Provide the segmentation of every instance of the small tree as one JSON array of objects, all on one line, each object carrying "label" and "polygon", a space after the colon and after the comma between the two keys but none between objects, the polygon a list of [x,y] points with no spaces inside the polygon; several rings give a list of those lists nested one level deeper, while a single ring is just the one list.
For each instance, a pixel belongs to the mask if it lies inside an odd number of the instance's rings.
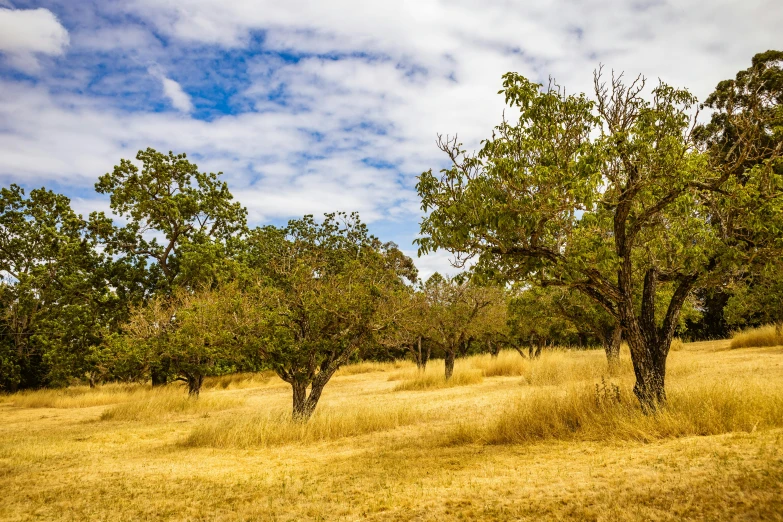
[{"label": "small tree", "polygon": [[528,358],[533,359],[539,357],[546,342],[556,341],[562,343],[574,335],[575,329],[571,323],[563,316],[556,303],[559,293],[550,289],[546,289],[539,287],[532,287],[516,292],[509,303],[508,322],[511,337],[518,352],[525,358],[523,346],[528,345]]},{"label": "small tree", "polygon": [[429,306],[424,294],[420,289],[410,287],[405,291],[401,291],[396,294],[397,301],[387,301],[386,305],[399,310],[394,316],[394,321],[378,335],[378,341],[384,346],[395,349],[401,349],[408,352],[419,370],[425,370],[431,355],[432,343],[427,337],[429,333],[428,326]]},{"label": "small tree", "polygon": [[610,369],[615,367],[619,361],[619,357],[622,338],[622,328],[618,320],[593,301],[578,292],[560,287],[551,287],[554,293],[553,302],[557,315],[570,322],[580,331],[587,331],[599,341],[604,349]]},{"label": "small tree", "polygon": [[427,328],[430,333],[428,337],[445,352],[445,378],[450,379],[453,373],[455,360],[461,350],[466,350],[470,340],[482,336],[490,322],[485,320],[488,309],[498,297],[499,289],[479,286],[463,275],[448,278],[435,273],[423,284],[423,290],[427,304]]},{"label": "small tree", "polygon": [[376,333],[389,327],[401,311],[385,304],[399,301],[394,294],[407,291],[403,278],[415,278],[415,267],[392,243],[382,243],[370,235],[356,214],[326,214],[323,223],[316,223],[311,216],[292,221],[284,228],[267,227],[251,231],[245,255],[251,278],[243,295],[243,312],[238,316],[243,333],[242,338],[248,348],[293,388],[293,419],[306,420],[312,415],[324,388],[336,371],[364,346],[369,344]]},{"label": "small tree", "polygon": [[[607,86],[599,70],[595,77],[595,101],[583,95],[568,95],[555,83],[546,88],[512,72],[504,76],[505,101],[520,112],[517,121],[502,121],[476,155],[468,154],[455,139],[440,139],[440,147],[452,163],[438,178],[429,171],[422,174],[417,185],[424,211],[432,211],[422,222],[421,252],[444,248],[457,254],[458,263],[472,256],[510,279],[526,279],[577,290],[596,302],[620,323],[629,344],[636,377],[635,393],[646,412],[654,410],[665,400],[666,360],[683,305],[695,287],[712,285],[751,256],[781,254],[779,235],[783,197],[783,180],[778,168],[782,145],[779,127],[771,124],[780,113],[780,96],[768,96],[762,88],[780,76],[779,57],[765,55],[726,88],[726,103],[715,103],[714,135],[703,148],[700,133],[693,133],[695,98],[687,92],[661,83],[652,90],[651,100],[642,96],[645,83],[642,77],[628,84],[614,74]],[[663,293],[669,296],[663,314],[656,311]]]},{"label": "small tree", "polygon": [[235,323],[228,319],[236,312],[235,306],[239,304],[232,286],[216,289],[204,289],[193,292],[179,288],[171,297],[156,296],[145,305],[134,310],[126,327],[126,337],[130,345],[142,353],[142,358],[154,364],[158,358],[166,358],[176,379],[187,383],[189,397],[198,398],[204,376],[219,374],[230,368],[239,359],[240,353],[236,340]]}]

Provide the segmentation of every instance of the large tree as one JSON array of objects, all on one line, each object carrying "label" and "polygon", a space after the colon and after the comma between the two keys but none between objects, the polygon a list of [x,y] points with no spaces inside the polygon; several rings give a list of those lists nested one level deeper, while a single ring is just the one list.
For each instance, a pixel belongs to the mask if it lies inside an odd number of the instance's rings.
[{"label": "large tree", "polygon": [[152,291],[171,291],[176,286],[196,286],[218,278],[227,254],[236,243],[236,236],[246,228],[246,209],[234,201],[226,183],[220,180],[221,174],[199,172],[197,165],[188,161],[185,154],[164,154],[149,148],[138,153],[136,159],[141,162],[141,169],[130,160],[122,159],[112,172],[102,175],[95,187],[98,192],[110,195],[110,208],[125,224],[115,226],[110,218],[101,213],[91,214],[91,228],[102,239],[109,254],[147,261]]},{"label": "large tree", "polygon": [[[102,176],[95,187],[98,192],[110,195],[110,207],[123,224],[117,224],[102,212],[90,215],[90,227],[94,235],[102,241],[107,254],[113,256],[113,284],[128,306],[138,306],[156,294],[168,295],[178,288],[195,288],[229,279],[236,265],[232,261],[246,226],[246,209],[234,201],[226,183],[220,179],[221,174],[201,172],[184,154],[162,153],[150,148],[138,152],[136,157],[142,168],[123,158],[113,171]],[[168,360],[163,356],[152,362],[150,371],[154,385],[167,383],[168,377]]]},{"label": "large tree", "polygon": [[68,198],[42,188],[32,190],[26,197],[23,189],[15,184],[0,190],[0,302],[2,309],[0,319],[0,387],[11,390],[21,387],[36,387],[48,384],[67,384],[71,378],[95,377],[98,363],[96,356],[103,335],[115,322],[116,298],[109,288],[104,270],[106,261],[86,235],[86,222],[73,211]]},{"label": "large tree", "polygon": [[371,344],[377,332],[389,327],[401,311],[388,303],[400,302],[393,294],[408,291],[403,279],[415,280],[416,272],[411,260],[403,255],[393,243],[382,243],[370,234],[356,214],[327,214],[320,224],[310,216],[292,221],[284,228],[269,226],[251,231],[245,253],[245,261],[249,269],[243,292],[243,312],[237,315],[243,342],[251,352],[293,387],[293,419],[306,420],[311,416],[326,385],[339,367],[346,363],[363,347]]},{"label": "large tree", "polygon": [[[546,88],[512,72],[503,76],[506,102],[520,113],[517,119],[500,123],[476,155],[467,153],[456,138],[439,140],[452,165],[437,176],[430,171],[423,173],[417,186],[426,215],[419,244],[423,253],[442,247],[458,254],[458,261],[479,255],[479,265],[491,267],[511,279],[534,279],[544,284],[564,286],[582,292],[619,321],[629,344],[636,377],[635,392],[645,411],[655,410],[665,399],[666,360],[682,307],[693,290],[725,276],[747,257],[780,254],[780,229],[783,183],[778,169],[781,147],[778,130],[769,125],[770,114],[780,114],[780,100],[742,86],[763,83],[768,70],[780,71],[777,61],[754,60],[753,67],[742,73],[745,83],[726,88],[730,100],[738,91],[749,98],[745,104],[716,104],[716,118],[726,121],[714,131],[707,155],[698,133],[694,135],[696,99],[688,92],[660,83],[645,97],[643,77],[629,83],[613,74],[607,85],[600,71],[595,74],[595,100],[583,95],[569,95],[553,82]],[[719,139],[727,127],[733,130],[732,140]],[[664,294],[668,296],[662,313],[656,311]]]},{"label": "large tree", "polygon": [[[781,189],[780,181],[783,177],[783,162],[778,161],[783,145],[783,52],[771,50],[754,56],[751,67],[738,73],[734,79],[722,81],[703,104],[716,111],[709,124],[700,129],[699,136],[714,161],[722,165],[735,176],[740,184],[755,183],[746,173],[754,171],[768,172],[766,179],[762,179],[762,197],[775,198]],[[736,281],[731,285],[731,294],[724,293],[725,316],[729,323],[740,326],[762,322],[775,323],[779,335],[783,328],[783,263],[778,253],[783,241],[783,230],[780,225],[779,209],[774,206],[761,206],[758,210],[762,230],[776,239],[771,243],[758,240],[758,231],[749,226],[742,230],[743,224],[734,225],[741,229],[741,239],[749,244],[754,253],[749,263],[743,264]],[[752,205],[756,201],[746,200],[744,205]]]}]

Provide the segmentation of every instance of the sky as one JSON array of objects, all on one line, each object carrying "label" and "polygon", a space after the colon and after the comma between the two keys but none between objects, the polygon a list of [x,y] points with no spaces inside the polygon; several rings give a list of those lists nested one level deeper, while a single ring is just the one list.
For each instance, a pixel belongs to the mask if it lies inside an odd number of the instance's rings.
[{"label": "sky", "polygon": [[552,76],[570,92],[591,92],[593,70],[598,66],[684,87],[703,100],[720,81],[749,66],[754,53],[783,48],[783,5],[777,0],[710,1],[516,0],[277,0],[0,0],[0,184],[16,183],[28,189],[43,186],[69,196],[75,209],[85,215],[94,210],[109,211],[107,198],[94,192],[94,182],[123,158],[132,159],[140,148],[187,153],[202,171],[222,172],[235,198],[248,208],[250,224],[284,224],[288,219],[338,210],[357,211],[378,238],[394,241],[415,260],[423,277],[435,271],[454,272],[444,251],[417,259],[414,245],[422,215],[414,184],[423,170],[444,168],[444,157],[434,144],[438,134],[457,134],[468,149],[476,148],[502,118],[501,75],[512,70],[542,83]]}]

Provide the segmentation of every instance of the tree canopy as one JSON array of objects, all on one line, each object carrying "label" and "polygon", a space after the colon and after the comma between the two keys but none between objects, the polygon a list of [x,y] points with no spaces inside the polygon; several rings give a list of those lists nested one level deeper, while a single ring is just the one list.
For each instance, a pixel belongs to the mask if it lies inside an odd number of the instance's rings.
[{"label": "tree canopy", "polygon": [[356,214],[328,213],[320,224],[310,216],[291,221],[283,228],[265,227],[251,232],[245,254],[249,280],[243,295],[243,311],[240,315],[243,342],[250,351],[293,387],[293,416],[305,420],[313,413],[324,387],[340,366],[349,361],[363,345],[372,342],[374,335],[390,326],[401,311],[389,305],[395,293],[406,291],[404,279],[415,280],[417,270],[393,243],[382,243],[372,236]]}]

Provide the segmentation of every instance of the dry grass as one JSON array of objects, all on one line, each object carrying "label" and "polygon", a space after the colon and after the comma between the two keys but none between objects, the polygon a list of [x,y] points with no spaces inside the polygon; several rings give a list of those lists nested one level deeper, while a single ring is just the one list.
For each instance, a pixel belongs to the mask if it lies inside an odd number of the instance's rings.
[{"label": "dry grass", "polygon": [[202,385],[203,389],[245,389],[258,387],[264,385],[277,378],[276,374],[270,371],[254,373],[239,373],[210,377],[206,377]]},{"label": "dry grass", "polygon": [[85,386],[77,386],[60,389],[47,389],[21,392],[16,394],[3,396],[2,402],[18,407],[29,408],[81,408],[106,405],[129,401],[144,396],[150,392],[151,387],[137,384],[108,384],[92,388]]},{"label": "dry grass", "polygon": [[775,325],[767,325],[762,327],[746,329],[738,332],[733,333],[730,346],[732,349],[752,347],[768,347],[783,346],[783,333],[778,334]]},{"label": "dry grass", "polygon": [[[524,383],[533,386],[547,386],[560,385],[567,382],[592,380],[609,377],[611,371],[604,362],[603,352],[596,350],[585,351],[558,349],[548,349],[542,353],[538,359],[532,360],[521,356],[518,352],[510,350],[502,350],[495,359],[487,354],[470,357],[466,360],[473,368],[480,369],[485,377],[510,376],[521,376]],[[616,368],[612,368],[611,375],[631,375],[632,369],[629,359],[622,359]]]},{"label": "dry grass", "polygon": [[404,372],[399,372],[390,376],[388,380],[399,380],[400,382],[395,386],[394,391],[410,391],[440,389],[452,387],[478,384],[483,381],[483,371],[469,368],[466,362],[458,362],[450,379],[445,380],[445,368],[442,360],[430,361],[424,372],[414,368]]},{"label": "dry grass", "polygon": [[189,398],[176,390],[164,390],[158,393],[151,394],[142,399],[116,405],[103,411],[100,416],[100,420],[107,421],[164,421],[176,415],[201,414],[228,409],[242,405],[244,401],[239,398],[229,397],[219,397],[206,395],[196,399]]},{"label": "dry grass", "polygon": [[392,362],[361,362],[354,364],[346,365],[338,369],[336,373],[337,376],[359,375],[367,373],[382,372],[388,372],[400,369],[401,368],[409,368],[413,366],[413,363],[406,361],[394,361]]},{"label": "dry grass", "polygon": [[204,446],[222,448],[245,448],[257,446],[275,446],[287,444],[303,444],[354,436],[392,429],[422,421],[427,418],[420,411],[408,405],[397,405],[393,407],[379,408],[374,405],[355,405],[338,409],[332,408],[319,408],[307,423],[292,421],[290,411],[269,412],[247,416],[237,416],[218,419],[195,428],[183,442],[184,446],[197,447]]},{"label": "dry grass", "polygon": [[501,350],[496,358],[492,358],[489,354],[472,357],[471,364],[473,368],[480,369],[485,377],[512,376],[519,376],[523,375],[528,366],[529,361],[521,356],[518,352],[510,350]]},{"label": "dry grass", "polygon": [[476,443],[499,444],[515,444],[546,440],[574,441],[650,441],[677,437],[714,435],[735,432],[752,432],[758,429],[783,428],[783,389],[770,390],[761,384],[729,381],[725,382],[687,384],[683,383],[671,390],[667,407],[654,415],[643,414],[630,389],[604,382],[600,385],[571,387],[565,390],[543,390],[514,401],[498,415],[485,421],[479,419],[458,423],[445,435],[448,444]]},{"label": "dry grass", "polygon": [[[526,361],[514,352],[501,354],[496,360],[481,356],[458,360],[456,372],[479,376],[480,381],[466,386],[432,387],[397,393],[394,388],[417,375],[411,364],[348,367],[329,382],[312,422],[302,425],[288,421],[292,390],[278,379],[255,376],[215,378],[198,401],[188,401],[181,387],[153,391],[146,387],[79,389],[8,396],[0,402],[0,520],[217,520],[490,520],[781,520],[783,511],[783,405],[783,348],[729,349],[728,342],[688,343],[670,355],[667,376],[669,407],[657,416],[642,416],[630,393],[634,378],[625,349],[618,372],[610,377],[602,351],[546,351],[538,361]],[[430,372],[442,376],[443,361],[432,361]],[[611,383],[619,385],[619,402]],[[115,421],[96,422],[102,415]]]}]

